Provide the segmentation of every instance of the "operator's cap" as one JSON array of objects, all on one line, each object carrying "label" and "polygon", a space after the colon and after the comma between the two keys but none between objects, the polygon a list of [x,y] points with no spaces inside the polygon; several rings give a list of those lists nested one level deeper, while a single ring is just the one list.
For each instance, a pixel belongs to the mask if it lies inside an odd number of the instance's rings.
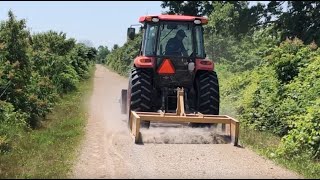
[{"label": "operator's cap", "polygon": [[178,34],[182,37],[187,37],[185,33],[181,28],[177,33]]}]

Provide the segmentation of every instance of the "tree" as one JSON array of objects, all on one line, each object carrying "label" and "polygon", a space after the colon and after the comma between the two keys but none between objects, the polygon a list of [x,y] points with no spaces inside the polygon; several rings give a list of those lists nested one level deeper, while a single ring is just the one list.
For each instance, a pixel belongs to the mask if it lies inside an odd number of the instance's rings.
[{"label": "tree", "polygon": [[169,7],[169,11],[168,11],[165,13],[172,14],[179,14],[197,16],[204,16],[210,14],[213,9],[212,5],[212,1],[162,1],[161,7],[164,8],[165,8]]},{"label": "tree", "polygon": [[282,31],[282,40],[285,40],[287,38],[294,39],[292,38],[297,37],[302,40],[307,44],[312,43],[310,42],[315,41],[317,45],[320,45],[320,1],[289,1],[287,6],[288,12],[283,12],[280,16],[276,21],[276,29]]},{"label": "tree", "polygon": [[93,47],[94,46],[92,42],[93,41],[87,40],[80,40],[79,43],[82,44],[83,44],[88,47]]},{"label": "tree", "polygon": [[104,65],[105,61],[105,60],[107,56],[110,52],[110,51],[106,45],[105,47],[100,45],[98,48],[97,57],[97,62],[99,63],[103,63]]},{"label": "tree", "polygon": [[120,47],[116,44],[115,43],[112,49],[112,51],[113,51],[119,48]]},{"label": "tree", "polygon": [[263,4],[258,3],[257,5],[251,6],[249,9],[249,3],[245,1],[232,1],[228,2],[213,2],[214,11],[209,15],[210,24],[209,22],[209,27],[215,29],[215,32],[224,36],[228,36],[232,35],[239,39],[248,33],[252,34],[255,29],[259,28],[259,26],[265,13],[265,9]]},{"label": "tree", "polygon": [[50,31],[36,34],[32,36],[30,44],[32,45],[33,50],[38,51],[47,51],[51,53],[63,56],[64,55],[68,54],[75,46],[75,44],[76,40],[72,38],[68,39],[67,38],[66,33],[60,32],[59,33],[51,30]]},{"label": "tree", "polygon": [[8,17],[9,17],[7,21],[1,22],[0,27],[0,44],[3,46],[0,50],[0,66],[4,66],[4,69],[0,71],[0,93],[2,93],[1,100],[6,100],[11,103],[15,106],[27,112],[27,103],[28,96],[26,88],[30,80],[32,69],[31,70],[32,64],[28,56],[29,48],[28,40],[30,37],[30,33],[26,29],[26,21],[23,19],[18,21],[11,10],[8,13]]},{"label": "tree", "polygon": [[[162,1],[161,7],[165,8],[169,7],[169,11],[166,12],[169,14],[177,14],[199,16],[209,16],[209,20],[213,20],[215,25],[217,25],[216,30],[219,31],[225,31],[229,36],[230,32],[235,36],[243,35],[249,32],[254,28],[260,25],[262,18],[266,16],[265,8],[263,4],[259,3],[256,5],[249,7],[248,1],[192,1]],[[225,28],[226,25],[229,28]]]}]

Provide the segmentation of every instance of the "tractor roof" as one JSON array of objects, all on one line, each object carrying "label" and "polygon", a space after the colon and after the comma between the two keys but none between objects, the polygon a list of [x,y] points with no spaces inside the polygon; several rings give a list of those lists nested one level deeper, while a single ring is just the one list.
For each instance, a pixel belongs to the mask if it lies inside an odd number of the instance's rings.
[{"label": "tractor roof", "polygon": [[152,21],[152,18],[158,18],[159,20],[168,21],[177,21],[192,22],[196,20],[200,20],[201,22],[201,24],[207,24],[208,21],[207,18],[203,17],[192,16],[180,15],[148,15],[146,16],[142,16],[139,18],[139,22],[142,23],[148,21]]}]

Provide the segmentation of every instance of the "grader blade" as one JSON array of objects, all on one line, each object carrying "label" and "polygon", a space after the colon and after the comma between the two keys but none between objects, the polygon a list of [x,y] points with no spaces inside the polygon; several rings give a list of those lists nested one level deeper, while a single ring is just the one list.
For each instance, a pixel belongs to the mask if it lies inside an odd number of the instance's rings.
[{"label": "grader blade", "polygon": [[195,114],[186,114],[184,107],[184,91],[182,87],[182,89],[178,88],[177,91],[177,106],[176,113],[167,113],[161,112],[141,112],[131,111],[130,113],[129,124],[130,132],[133,138],[135,143],[139,143],[141,137],[140,128],[140,122],[146,120],[151,122],[172,123],[210,123],[215,124],[220,123],[224,125],[229,124],[230,128],[229,134],[231,138],[231,142],[234,146],[238,146],[239,128],[239,121],[229,116],[225,115],[208,115],[199,113]]}]

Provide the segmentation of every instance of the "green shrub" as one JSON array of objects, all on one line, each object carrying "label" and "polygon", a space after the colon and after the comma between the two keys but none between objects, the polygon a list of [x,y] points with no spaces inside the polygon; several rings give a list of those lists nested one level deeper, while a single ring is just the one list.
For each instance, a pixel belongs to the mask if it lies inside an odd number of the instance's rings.
[{"label": "green shrub", "polygon": [[[320,90],[320,54],[317,56],[311,59],[310,62],[306,68],[302,68],[297,78],[293,80],[291,84],[286,85],[286,99],[292,102],[295,105],[291,108],[296,111],[290,114],[289,119],[291,119],[291,124],[290,122],[291,129],[285,137],[283,137],[281,146],[279,148],[279,154],[288,157],[293,157],[302,154],[307,154],[309,157],[320,160]],[[284,106],[286,104],[281,104]]]},{"label": "green shrub", "polygon": [[238,112],[243,123],[245,123],[257,130],[266,131],[270,131],[274,133],[279,135],[283,135],[287,129],[287,123],[280,118],[276,111],[279,107],[279,89],[281,89],[280,84],[276,77],[276,74],[272,67],[264,66],[265,67],[258,68],[254,71],[246,76],[246,79],[250,79],[250,81],[244,88],[241,92],[241,96],[238,109]]},{"label": "green shrub", "polygon": [[27,117],[27,114],[20,111],[15,111],[14,106],[11,104],[0,100],[0,154],[3,153],[10,151],[14,146],[15,141],[16,142],[17,138],[20,138],[21,134],[25,127],[27,127],[26,121]]},{"label": "green shrub", "polygon": [[106,65],[120,74],[128,77],[129,71],[133,63],[134,59],[139,53],[141,40],[142,38],[142,33],[138,33],[134,40],[130,40],[123,45],[123,46],[112,51],[107,55],[106,60]]},{"label": "green shrub", "polygon": [[63,71],[58,74],[55,74],[53,78],[56,83],[58,84],[59,92],[64,93],[71,91],[76,90],[78,82],[79,82],[79,77],[76,71],[71,65],[66,65],[68,66],[65,66]]},{"label": "green shrub", "polygon": [[37,127],[50,111],[56,103],[60,95],[75,90],[80,80],[88,78],[89,74],[89,67],[95,62],[96,50],[77,43],[74,39],[67,39],[65,33],[59,33],[52,31],[31,35],[27,29],[25,20],[17,20],[10,10],[8,14],[9,18],[5,21],[1,21],[0,28],[0,125],[0,150],[11,148],[16,139],[23,127],[30,128]]},{"label": "green shrub", "polygon": [[296,38],[293,40],[288,40],[288,39],[280,44],[281,45],[277,47],[273,49],[272,49],[271,53],[266,59],[271,65],[275,67],[277,74],[279,80],[283,83],[287,83],[294,79],[299,73],[299,69],[302,67],[305,67],[311,57],[315,55],[314,50],[309,46],[304,45],[302,41]]},{"label": "green shrub", "polygon": [[230,101],[237,111],[242,125],[246,126],[259,131],[267,131],[282,137],[282,141],[278,149],[278,154],[287,158],[298,157],[308,157],[311,159],[319,159],[320,143],[319,139],[320,125],[319,109],[320,105],[320,50],[315,44],[305,45],[298,39],[287,40],[276,47],[271,47],[266,51],[263,66],[257,67],[252,70],[237,73],[227,72],[232,64],[220,66],[218,73],[220,78],[221,94],[222,99]]}]

